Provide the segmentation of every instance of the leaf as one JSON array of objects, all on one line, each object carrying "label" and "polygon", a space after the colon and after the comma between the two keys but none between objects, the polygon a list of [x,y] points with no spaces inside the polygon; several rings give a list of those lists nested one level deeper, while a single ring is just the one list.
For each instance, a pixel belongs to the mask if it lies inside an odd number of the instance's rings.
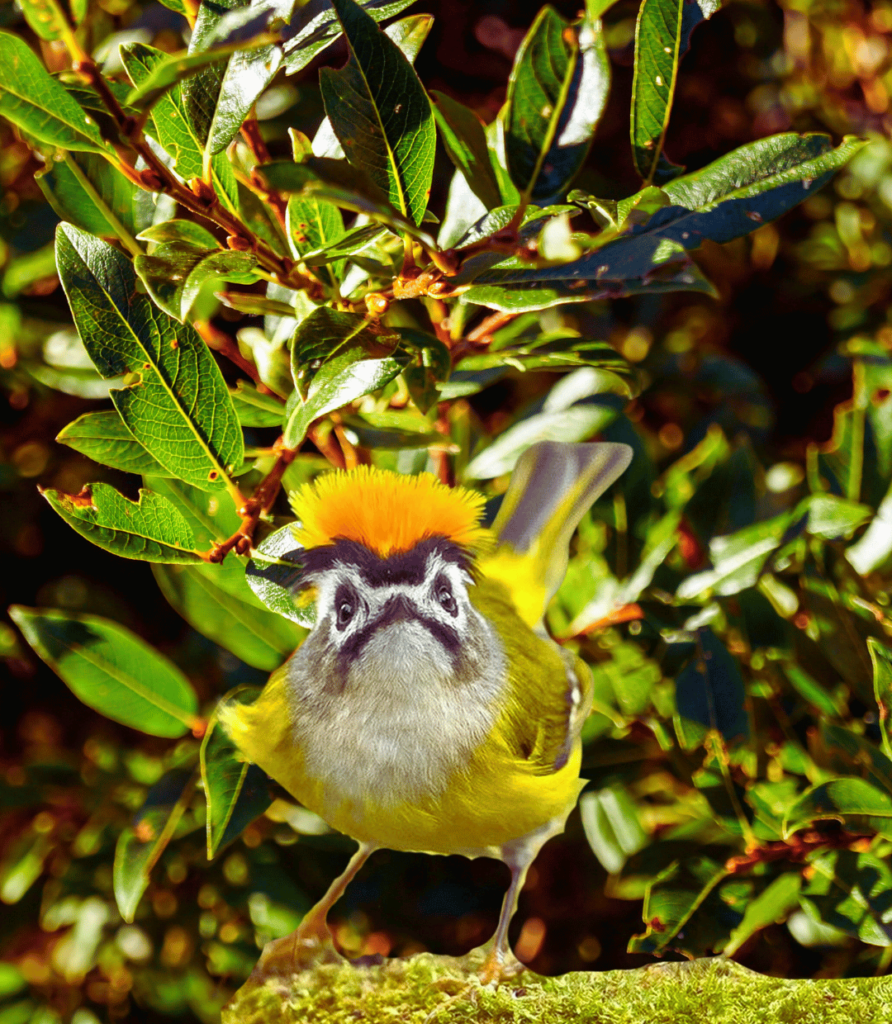
[{"label": "leaf", "polygon": [[830,780],[808,789],[789,810],[784,822],[784,838],[817,820],[832,819],[841,821],[860,831],[867,830],[878,832],[892,838],[892,793],[882,790],[861,778],[844,777]]},{"label": "leaf", "polygon": [[258,263],[254,253],[215,249],[210,250],[194,248],[177,243],[165,243],[157,246],[152,255],[138,255],[134,261],[134,268],[158,306],[181,323],[187,320],[203,286],[212,282],[254,283],[260,278],[253,272]]},{"label": "leaf", "polygon": [[187,523],[175,508],[161,496],[140,489],[138,502],[130,501],[107,483],[89,484],[79,495],[71,495],[50,489],[40,491],[53,508],[76,532],[101,548],[123,557],[153,562],[188,564],[202,561]]},{"label": "leaf", "polygon": [[24,41],[12,33],[0,30],[0,114],[41,142],[69,150],[104,154],[108,152],[94,119],[88,115],[60,84],[48,74],[37,57]]},{"label": "leaf", "polygon": [[630,128],[635,167],[648,186],[655,180],[661,185],[677,176],[681,169],[668,162],[662,152],[674,94],[679,61],[687,48],[690,32],[700,20],[711,17],[720,6],[718,0],[704,0],[698,3],[685,3],[681,0],[644,0],[639,10],[635,38],[635,64]]},{"label": "leaf", "polygon": [[332,0],[348,44],[349,58],[347,65],[338,71],[324,67],[320,72],[320,87],[327,115],[350,163],[368,175],[403,216],[419,225],[427,206],[432,178],[436,137],[433,115],[428,98],[410,63],[397,46],[353,0]]},{"label": "leaf", "polygon": [[874,517],[861,537],[846,550],[846,558],[859,575],[865,576],[882,566],[892,553],[892,487],[890,487],[880,504]]},{"label": "leaf", "polygon": [[605,108],[610,78],[610,70],[599,22],[585,19],[579,30],[569,25],[549,5],[541,10],[516,55],[508,86],[505,142],[508,168],[512,180],[524,197],[541,203],[562,194],[585,160],[597,124]]},{"label": "leaf", "polygon": [[229,390],[241,426],[260,428],[280,426],[285,414],[284,404],[272,396],[264,393],[243,380],[239,380],[235,389]]},{"label": "leaf", "polygon": [[[272,802],[266,775],[261,769],[240,759],[237,750],[223,729],[217,727],[216,719],[212,719],[201,746],[200,754],[201,776],[207,802],[207,858],[211,859],[269,807]],[[255,688],[245,688],[224,697],[225,702],[252,703],[261,692]]]},{"label": "leaf", "polygon": [[407,348],[416,352],[416,362],[406,367],[403,376],[413,401],[422,413],[426,413],[439,400],[438,385],[448,380],[451,373],[451,353],[445,344],[434,336],[409,328],[401,328],[399,332],[402,343]]},{"label": "leaf", "polygon": [[148,734],[163,737],[179,737],[197,725],[197,698],[189,682],[172,663],[134,634],[113,622],[96,616],[77,615],[57,610],[37,610],[13,605],[10,615],[34,650],[62,679],[82,702],[110,719]]},{"label": "leaf", "polygon": [[[292,624],[262,607],[244,580],[243,563],[240,567],[243,583],[238,596],[233,591],[232,581],[223,579],[216,566],[177,567],[171,566],[154,566],[153,572],[161,590],[167,600],[193,628],[236,656],[241,661],[263,671],[273,671],[295,650],[303,638],[303,632],[295,628]],[[219,582],[227,582],[227,589],[220,586]]]},{"label": "leaf", "polygon": [[104,158],[88,153],[77,155],[66,153],[59,159],[48,159],[45,169],[35,174],[35,180],[50,204],[59,217],[92,234],[102,237],[126,238],[130,234],[136,233],[145,222],[149,211],[148,195],[140,190]]},{"label": "leaf", "polygon": [[642,849],[647,843],[647,836],[640,823],[638,808],[625,790],[617,787],[609,787],[601,790],[587,791],[580,797],[579,806],[584,831],[595,855],[608,873],[615,874],[621,870],[628,857]]},{"label": "leaf", "polygon": [[676,729],[681,745],[688,751],[702,742],[708,730],[717,731],[729,742],[749,734],[749,723],[744,704],[746,694],[739,666],[720,639],[708,628],[699,628],[697,632],[697,651],[676,678]]},{"label": "leaf", "polygon": [[813,757],[820,766],[834,774],[859,775],[880,789],[892,792],[892,760],[866,738],[840,726],[833,725],[822,721],[820,725],[820,748],[812,750]]},{"label": "leaf", "polygon": [[801,894],[801,902],[807,913],[815,920],[854,936],[871,945],[886,946],[892,945],[892,872],[886,862],[870,852],[857,853],[851,850],[818,851],[808,858],[812,874]]},{"label": "leaf", "polygon": [[874,638],[867,638],[867,644],[870,655],[873,672],[874,692],[879,711],[879,721],[882,738],[883,750],[888,757],[892,757],[892,738],[889,719],[892,702],[892,651],[887,647]]},{"label": "leaf", "polygon": [[[239,193],[231,164],[224,154],[220,154],[208,164],[210,175],[206,175],[204,141],[191,119],[188,104],[181,87],[175,86],[158,99],[146,130],[172,159],[177,174],[187,182],[195,177],[210,181],[222,203],[231,213],[239,214]],[[155,69],[167,59],[167,54],[143,43],[135,42],[122,45],[120,49],[121,59],[129,77],[136,88],[149,80]],[[200,75],[188,81],[195,82],[201,79]]]},{"label": "leaf", "polygon": [[392,205],[378,186],[359,168],[352,166],[345,160],[315,157],[308,157],[301,163],[286,161],[275,161],[258,168],[258,172],[271,188],[284,193],[295,193],[307,198],[313,198],[330,202],[339,207],[361,213],[389,227],[395,232],[416,238],[429,248],[436,249],[436,242],[428,233],[406,218]]},{"label": "leaf", "polygon": [[[345,234],[342,214],[334,204],[320,199],[293,195],[288,200],[286,216],[286,231],[292,255],[298,259],[304,259],[308,253],[326,249],[344,238]],[[331,287],[337,288],[344,274],[344,265],[340,264],[325,270],[325,274]],[[307,265],[319,265],[314,262]]]},{"label": "leaf", "polygon": [[66,13],[55,0],[23,0],[20,5],[29,26],[42,40],[53,41],[63,37],[69,31]]},{"label": "leaf", "polygon": [[[527,285],[545,282],[569,295],[578,294],[588,281],[606,296],[612,287],[625,292],[632,281],[646,284],[667,267],[673,275],[692,273],[683,263],[685,250],[695,249],[706,239],[723,243],[754,231],[757,225],[776,219],[826,183],[833,171],[843,166],[865,143],[848,136],[836,150],[827,135],[784,133],[743,146],[697,172],[676,179],[662,188],[671,202],[625,234],[606,243],[580,259],[562,266],[532,268],[512,258],[473,276],[476,284]],[[637,197],[618,203],[618,219],[624,223]],[[671,290],[687,284],[697,287],[694,277],[689,281],[670,281]],[[465,283],[464,274],[459,275],[456,282]]]},{"label": "leaf", "polygon": [[254,550],[246,571],[247,582],[259,600],[272,611],[303,626],[312,627],[315,621],[315,609],[313,605],[304,605],[295,600],[294,593],[300,570],[299,556],[302,549],[294,538],[293,524],[288,524],[269,535]]},{"label": "leaf", "polygon": [[441,92],[431,91],[433,111],[440,137],[450,159],[464,178],[472,192],[477,196],[488,210],[502,205],[502,198],[492,165],[484,126],[475,113],[456,100]]},{"label": "leaf", "polygon": [[802,879],[800,873],[788,872],[777,877],[746,905],[743,919],[731,934],[728,944],[721,951],[723,956],[730,957],[756,932],[787,917],[791,911],[798,906]]},{"label": "leaf", "polygon": [[55,440],[65,444],[96,462],[124,472],[165,476],[170,474],[133,437],[115,410],[106,410],[84,414],[65,426]]},{"label": "leaf", "polygon": [[166,773],[158,783],[149,790],[144,803],[131,825],[120,834],[116,845],[113,869],[113,888],[118,909],[125,922],[132,922],[140,901],[148,886],[150,873],[176,831],[194,791],[194,772],[188,769],[176,768]]},{"label": "leaf", "polygon": [[115,249],[67,224],[57,229],[57,257],[59,272],[80,336],[102,377],[133,374],[130,386],[111,392],[113,403],[133,436],[169,471],[201,488],[216,489],[227,484],[229,467],[242,465],[243,441],[235,412],[219,368],[192,327],[177,325],[136,290],[137,279],[130,262]]},{"label": "leaf", "polygon": [[208,250],[219,249],[220,244],[217,239],[207,228],[195,222],[179,219],[172,219],[151,226],[142,231],[137,237],[141,240],[162,243],[173,243],[188,247]]},{"label": "leaf", "polygon": [[797,515],[803,511],[807,511],[807,519],[805,529],[813,536],[828,540],[849,539],[855,531],[872,517],[873,511],[869,506],[830,494],[816,493],[806,498],[797,510]]}]

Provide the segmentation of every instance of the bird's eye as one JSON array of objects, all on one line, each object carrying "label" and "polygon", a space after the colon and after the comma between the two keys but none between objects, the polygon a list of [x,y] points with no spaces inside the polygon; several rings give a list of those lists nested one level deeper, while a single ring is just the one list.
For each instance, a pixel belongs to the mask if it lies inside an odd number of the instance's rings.
[{"label": "bird's eye", "polygon": [[357,607],[358,602],[356,596],[349,587],[340,587],[336,593],[335,602],[335,606],[337,629],[344,630],[354,617]]},{"label": "bird's eye", "polygon": [[440,576],[435,583],[434,588],[436,599],[444,610],[451,615],[455,615],[457,611],[457,605],[450,585],[446,577]]}]

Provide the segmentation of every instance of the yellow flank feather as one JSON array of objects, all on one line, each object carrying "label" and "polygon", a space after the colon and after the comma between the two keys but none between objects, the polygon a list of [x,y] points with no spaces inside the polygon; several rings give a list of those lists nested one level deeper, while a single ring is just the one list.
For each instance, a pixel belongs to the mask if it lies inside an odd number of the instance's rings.
[{"label": "yellow flank feather", "polygon": [[301,524],[295,531],[296,539],[305,549],[328,545],[339,539],[357,541],[384,559],[394,553],[408,551],[424,538],[442,536],[473,553],[488,545],[489,533],[479,525],[484,503],[483,495],[463,488],[449,488],[429,473],[411,476],[361,465],[355,470],[327,473],[290,496],[292,506]]}]

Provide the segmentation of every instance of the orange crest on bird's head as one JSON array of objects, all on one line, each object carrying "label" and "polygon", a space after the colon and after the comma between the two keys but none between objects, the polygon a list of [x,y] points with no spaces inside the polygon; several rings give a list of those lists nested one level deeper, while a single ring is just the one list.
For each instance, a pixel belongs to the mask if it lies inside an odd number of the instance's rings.
[{"label": "orange crest on bird's head", "polygon": [[408,475],[361,465],[354,470],[328,473],[291,495],[291,504],[301,524],[294,532],[299,544],[308,549],[329,545],[344,539],[359,543],[382,558],[410,550],[424,539],[442,537],[473,554],[486,547],[489,534],[480,524],[484,502],[483,496],[467,489],[447,487],[431,474]]}]

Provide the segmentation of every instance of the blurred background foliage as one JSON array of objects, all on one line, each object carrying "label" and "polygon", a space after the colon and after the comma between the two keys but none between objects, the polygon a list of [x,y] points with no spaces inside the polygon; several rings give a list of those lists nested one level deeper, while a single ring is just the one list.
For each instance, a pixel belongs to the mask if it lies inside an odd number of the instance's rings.
[{"label": "blurred background foliage", "polygon": [[[877,711],[869,639],[889,643],[890,485],[892,478],[892,52],[892,4],[820,0],[731,2],[694,32],[665,144],[669,157],[693,170],[742,143],[788,129],[860,134],[871,141],[827,187],[780,220],[726,246],[706,243],[695,258],[718,289],[718,298],[689,293],[589,303],[540,313],[542,325],[609,341],[640,372],[640,395],[624,406],[617,401],[604,436],[634,444],[637,458],[615,492],[584,525],[550,621],[555,634],[573,636],[595,671],[599,708],[588,724],[584,774],[592,781],[564,835],[546,847],[530,875],[514,926],[515,949],[541,973],[637,966],[659,956],[730,951],[748,967],[790,977],[884,974],[892,959],[889,815],[874,806],[866,827],[823,820],[792,853],[782,825],[798,807],[803,825],[819,814],[795,802],[806,789],[838,776],[861,777],[886,792],[892,787],[892,752]],[[190,797],[131,925],[122,922],[113,895],[112,863],[117,836],[141,814],[176,800],[167,771],[195,754],[197,738],[174,745],[116,725],[80,704],[5,621],[0,624],[4,706],[0,721],[0,1022],[211,1019],[250,970],[262,941],[288,932],[343,865],[352,845],[279,794],[270,809],[208,865],[201,796]],[[166,601],[147,564],[116,559],[75,534],[38,495],[37,484],[73,494],[97,478],[135,495],[134,478],[103,468],[53,440],[61,428],[108,393],[74,336],[55,270],[52,237],[57,219],[33,177],[43,169],[7,124],[0,125],[0,552],[0,600],[105,615],[139,633],[187,673],[204,708],[234,685],[264,683],[270,655],[238,658],[187,625]],[[332,915],[339,943],[351,953],[462,952],[490,937],[507,878],[502,864],[377,852]],[[437,17],[416,65],[424,84],[459,98],[490,121],[503,101],[511,60],[539,5],[533,2],[440,0],[415,6]],[[636,3],[620,0],[604,17],[615,83],[579,188],[620,199],[634,176],[627,130]],[[554,374],[505,371],[476,395],[452,403],[452,431],[466,458],[539,408],[556,381]],[[139,40],[170,51],[183,47],[182,19],[162,5],[99,0],[90,25],[112,56],[118,42]],[[258,111],[271,152],[287,154],[287,127],[322,120],[315,64],[295,78],[278,80]],[[639,603],[645,618],[585,634],[621,600]],[[448,178],[442,153],[431,207],[442,215]],[[27,33],[18,7],[0,4],[0,25]],[[49,69],[65,65],[56,43],[39,43]],[[752,839],[779,856],[746,861]],[[567,387],[587,401],[585,369]],[[701,715],[705,691],[717,696],[708,720]]]}]

